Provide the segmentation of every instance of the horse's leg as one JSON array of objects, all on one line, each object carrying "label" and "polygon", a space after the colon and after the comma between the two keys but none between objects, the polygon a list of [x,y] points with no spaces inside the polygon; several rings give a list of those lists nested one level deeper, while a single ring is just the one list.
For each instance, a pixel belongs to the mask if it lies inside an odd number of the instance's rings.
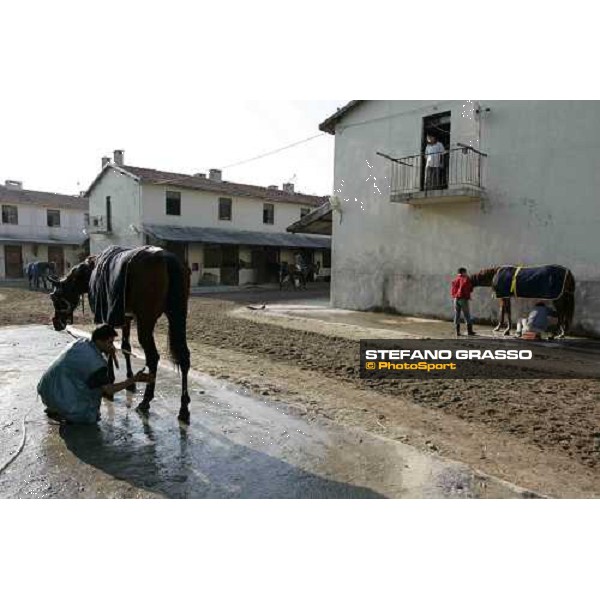
[{"label": "horse's leg", "polygon": [[[146,364],[150,373],[156,375],[160,356],[156,347],[153,335],[155,321],[141,321],[138,317],[137,327],[138,340],[144,351],[146,360]],[[137,410],[144,412],[148,412],[150,407],[150,403],[154,396],[155,383],[147,383],[142,402],[138,405]]]},{"label": "horse's leg", "polygon": [[504,300],[500,300],[499,306],[498,317],[498,324],[494,329],[494,331],[499,331],[503,326],[504,328],[505,309]]},{"label": "horse's leg", "polygon": [[506,336],[510,335],[510,332],[512,328],[511,300],[509,299],[505,299],[507,300],[503,300],[503,302],[505,306],[505,310],[507,318],[507,326],[503,333]]},{"label": "horse's leg", "polygon": [[[112,356],[108,356],[108,366],[107,368],[109,380],[110,383],[114,383],[115,379],[114,366],[114,362]],[[105,392],[103,395],[107,400],[112,401],[114,400],[114,394]]]},{"label": "horse's leg", "polygon": [[[127,378],[133,377],[133,373],[131,365],[131,351],[130,336],[132,317],[126,317],[122,330],[123,336],[121,348],[125,356]],[[136,385],[133,383],[125,389],[130,392],[136,392]]]}]

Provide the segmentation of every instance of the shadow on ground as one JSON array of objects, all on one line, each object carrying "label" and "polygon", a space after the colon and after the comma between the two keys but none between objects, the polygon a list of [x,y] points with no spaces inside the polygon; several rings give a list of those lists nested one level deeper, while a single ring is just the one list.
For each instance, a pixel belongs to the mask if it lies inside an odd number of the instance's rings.
[{"label": "shadow on ground", "polygon": [[126,418],[124,427],[105,422],[100,426],[61,426],[60,434],[70,451],[82,461],[118,479],[126,481],[136,487],[170,498],[382,498],[382,495],[370,489],[330,480],[311,473],[267,454],[235,443],[226,437],[209,430],[198,423],[194,424],[193,437],[185,425],[155,429],[150,418],[136,414],[134,418],[142,420],[143,435],[139,433],[139,427],[127,427],[132,417]]}]

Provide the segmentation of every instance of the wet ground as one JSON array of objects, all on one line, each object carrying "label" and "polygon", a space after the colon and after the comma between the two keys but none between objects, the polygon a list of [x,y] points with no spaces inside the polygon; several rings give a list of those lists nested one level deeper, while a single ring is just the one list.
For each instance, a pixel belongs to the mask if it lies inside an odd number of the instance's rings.
[{"label": "wet ground", "polygon": [[528,497],[533,494],[472,470],[464,465],[421,452],[408,445],[355,429],[302,420],[294,407],[252,395],[246,390],[197,373],[190,380],[192,425],[182,427],[175,418],[179,407],[179,384],[176,372],[166,368],[159,370],[158,395],[147,418],[134,411],[138,400],[133,394],[121,393],[112,404],[103,400],[102,420],[98,426],[60,426],[48,420],[34,390],[42,371],[63,348],[74,340],[68,333],[56,333],[45,325],[0,328],[0,468],[19,450],[25,417],[26,434],[24,449],[0,475],[0,498],[152,497],[189,498],[417,498]]}]

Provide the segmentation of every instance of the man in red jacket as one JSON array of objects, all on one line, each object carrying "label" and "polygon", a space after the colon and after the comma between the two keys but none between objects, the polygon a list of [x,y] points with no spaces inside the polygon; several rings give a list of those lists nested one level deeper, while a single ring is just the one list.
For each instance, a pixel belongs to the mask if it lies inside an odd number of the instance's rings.
[{"label": "man in red jacket", "polygon": [[454,321],[456,329],[456,335],[460,337],[460,326],[461,312],[463,313],[467,326],[467,332],[469,336],[476,335],[473,329],[469,306],[469,302],[473,288],[472,284],[465,268],[462,267],[458,269],[458,274],[451,284],[451,295],[453,299],[454,309]]}]

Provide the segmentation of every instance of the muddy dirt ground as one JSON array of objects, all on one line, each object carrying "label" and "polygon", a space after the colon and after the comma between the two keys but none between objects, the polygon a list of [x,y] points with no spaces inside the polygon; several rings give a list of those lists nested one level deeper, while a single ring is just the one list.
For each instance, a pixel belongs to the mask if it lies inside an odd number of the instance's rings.
[{"label": "muddy dirt ground", "polygon": [[[303,330],[236,316],[234,312],[249,301],[260,302],[260,294],[249,296],[232,294],[225,297],[191,297],[188,329],[193,368],[244,386],[255,393],[271,396],[296,406],[307,419],[327,417],[343,425],[357,427],[465,462],[483,471],[544,494],[563,497],[600,497],[600,382],[592,380],[497,380],[401,382],[360,380],[358,376],[358,342],[345,336],[344,329],[328,325],[324,332]],[[15,288],[0,288],[0,325],[47,323],[51,312],[50,301],[43,294]],[[75,326],[90,328],[90,312],[86,307],[86,314],[76,313]],[[161,355],[166,356],[165,323],[161,321],[158,328]]]}]

